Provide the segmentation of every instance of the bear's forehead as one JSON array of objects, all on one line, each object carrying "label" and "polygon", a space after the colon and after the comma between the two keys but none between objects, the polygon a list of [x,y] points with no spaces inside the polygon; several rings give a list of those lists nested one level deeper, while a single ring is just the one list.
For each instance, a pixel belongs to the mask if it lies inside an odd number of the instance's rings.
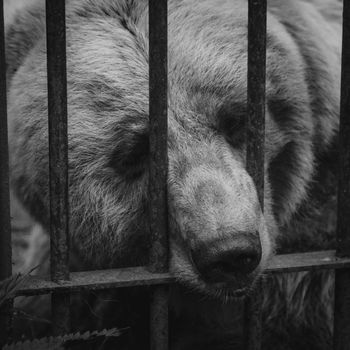
[{"label": "bear's forehead", "polygon": [[[170,135],[170,139],[180,139],[179,130],[185,130],[185,140],[189,133],[201,137],[211,135],[214,129],[220,129],[221,116],[238,119],[246,115],[247,35],[247,4],[243,1],[216,0],[221,6],[213,6],[213,0],[205,0],[199,1],[169,1],[169,27],[168,31],[169,47],[168,53],[169,103],[169,116],[171,129],[176,130],[176,135]],[[149,73],[148,61],[147,22],[147,11],[145,7],[137,13],[139,17],[125,12],[123,16],[102,16],[91,13],[91,17],[73,18],[68,21],[68,78],[74,90],[74,97],[71,101],[76,100],[77,113],[88,109],[89,113],[108,117],[112,116],[118,124],[115,129],[128,130],[131,135],[147,134]]]},{"label": "bear's forehead", "polygon": [[197,88],[203,86],[204,90],[213,89],[218,90],[228,88],[241,91],[245,82],[239,77],[246,77],[247,61],[247,4],[243,1],[216,1],[217,6],[213,6],[213,1],[191,1],[183,2],[173,10],[171,4],[169,14],[169,28],[168,32],[169,42],[169,69],[174,76],[178,75],[181,81],[189,82]]},{"label": "bear's forehead", "polygon": [[[169,103],[171,107],[170,118],[176,117],[189,128],[195,129],[203,125],[203,132],[209,126],[215,125],[219,110],[231,108],[233,118],[238,112],[240,118],[246,101],[247,53],[247,1],[214,0],[188,1],[173,0],[169,2],[168,29],[169,48],[168,53]],[[104,2],[117,7],[109,7],[110,12],[90,10],[89,16],[75,11],[68,21],[68,70],[69,78],[76,91],[88,96],[86,107],[91,108],[98,113],[119,111],[119,118],[144,120],[148,115],[148,59],[147,6],[140,6],[135,10],[121,6],[122,0]],[[273,42],[273,53],[285,52]],[[274,37],[269,33],[268,45]],[[276,91],[282,83],[278,79]],[[286,58],[287,52],[280,57]],[[102,3],[95,3],[99,8]]]},{"label": "bear's forehead", "polygon": [[[189,91],[191,95],[195,91],[222,93],[230,89],[231,95],[235,89],[238,93],[245,91],[246,63],[246,39],[247,33],[246,4],[242,4],[238,1],[215,0],[219,6],[213,6],[213,1],[209,0],[197,1],[174,1],[169,1],[168,30],[168,38],[169,42],[168,57],[169,76],[170,84],[176,84]],[[73,14],[68,22],[68,42],[70,46],[70,63],[72,74],[77,71],[77,80],[81,75],[81,70],[86,71],[88,77],[92,74],[108,75],[108,80],[114,80],[116,85],[125,86],[132,83],[130,75],[144,88],[148,78],[148,36],[146,18],[147,7],[135,9],[136,14],[124,9],[119,5],[124,1],[114,1],[120,6],[109,10],[116,13],[115,17],[95,15],[90,13],[92,17],[81,17],[81,10]]]}]

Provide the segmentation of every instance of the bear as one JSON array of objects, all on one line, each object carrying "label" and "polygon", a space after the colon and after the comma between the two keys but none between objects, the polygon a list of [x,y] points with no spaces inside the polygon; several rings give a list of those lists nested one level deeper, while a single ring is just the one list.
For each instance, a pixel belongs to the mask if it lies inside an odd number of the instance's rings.
[{"label": "bear", "polygon": [[[178,282],[171,288],[170,305],[174,329],[171,339],[171,349],[214,349],[239,348],[234,333],[241,304],[236,300],[249,293],[264,274],[272,254],[332,247],[334,243],[334,194],[336,151],[340,95],[341,3],[336,0],[296,0],[292,2],[268,0],[267,29],[265,174],[264,210],[260,207],[255,186],[246,169],[244,129],[247,110],[247,0],[168,0],[168,134],[168,186],[170,270]],[[66,9],[69,159],[70,229],[72,242],[80,257],[94,268],[147,265],[149,244],[148,197],[148,8],[146,0],[68,0]],[[10,179],[13,193],[47,232],[49,228],[47,98],[45,10],[43,0],[34,0],[12,13],[6,24],[6,44],[10,162]],[[267,349],[329,349],[331,331],[332,273],[302,273],[270,277],[264,297],[263,347]]]}]

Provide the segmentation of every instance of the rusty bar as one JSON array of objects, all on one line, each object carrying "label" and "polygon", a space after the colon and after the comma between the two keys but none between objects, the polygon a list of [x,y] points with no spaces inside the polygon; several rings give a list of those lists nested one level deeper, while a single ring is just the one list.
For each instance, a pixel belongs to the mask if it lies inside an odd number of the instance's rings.
[{"label": "rusty bar", "polygon": [[247,109],[248,113],[247,118],[246,138],[247,150],[247,169],[255,183],[262,209],[264,200],[264,150],[265,128],[265,88],[266,66],[266,0],[249,0],[248,21],[248,89]]},{"label": "rusty bar", "polygon": [[167,271],[168,263],[167,212],[167,175],[168,167],[167,144],[167,130],[168,126],[167,115],[167,0],[150,0],[149,5],[149,106],[150,132],[150,172],[149,177],[150,205],[150,223],[152,242],[152,247],[150,255],[150,264],[153,270],[159,272]]},{"label": "rusty bar", "polygon": [[[70,273],[70,280],[58,283],[54,282],[47,277],[30,276],[16,291],[15,296],[30,296],[42,294],[47,294],[55,291],[60,292],[74,292],[94,290],[111,289],[138,286],[147,286],[175,283],[175,278],[169,273],[150,273],[146,267],[131,267],[133,268],[112,269],[92,271],[74,272]],[[269,273],[277,273],[332,269],[339,269],[350,268],[350,258],[337,258],[334,250],[314,252],[278,255],[272,258],[266,270]]]},{"label": "rusty bar", "polygon": [[310,271],[330,269],[341,269],[350,267],[350,258],[337,258],[335,250],[329,250],[327,251],[322,251],[302,253],[284,254],[274,256],[271,260],[267,269],[268,272],[277,273],[298,272],[303,271]]},{"label": "rusty bar", "polygon": [[[4,21],[4,7],[3,0],[0,0],[0,281],[11,276],[12,272],[11,230],[10,215],[9,177],[8,135],[7,120],[6,78],[5,38]],[[0,307],[0,348],[8,340],[11,333],[12,317],[12,301],[10,300]]]},{"label": "rusty bar", "polygon": [[[69,279],[69,230],[68,193],[68,147],[67,124],[67,88],[66,65],[66,40],[65,17],[65,0],[46,0],[47,58],[48,86],[48,107],[49,129],[50,183],[50,228],[51,250],[51,277],[53,281],[58,282]],[[53,329],[54,334],[68,333],[70,320],[69,315],[70,304],[68,294],[52,294],[52,307]]]},{"label": "rusty bar", "polygon": [[[248,71],[247,86],[248,90],[247,99],[247,109],[248,113],[247,117],[246,136],[247,158],[247,170],[254,181],[257,191],[262,211],[264,206],[264,151],[265,129],[265,103],[266,57],[266,0],[248,0]],[[262,286],[260,281],[254,293],[246,299],[245,308],[245,332],[244,336],[245,346],[247,350],[256,350],[261,349],[261,312],[262,296],[261,294]]]},{"label": "rusty bar", "polygon": [[150,350],[167,350],[169,345],[168,342],[168,286],[163,285],[154,289],[152,294],[150,306],[151,308],[150,320],[151,324],[151,331],[150,335],[151,343]]},{"label": "rusty bar", "polygon": [[[150,159],[149,182],[149,194],[151,245],[149,264],[151,272],[166,272],[168,268],[168,237],[167,186],[168,159],[167,150],[167,131],[168,127],[167,112],[167,0],[149,0],[149,108],[150,130]],[[167,286],[154,287],[151,299],[150,310],[150,350],[163,350],[168,349],[168,290]]]},{"label": "rusty bar", "polygon": [[133,268],[111,269],[93,271],[73,272],[70,275],[70,280],[57,283],[53,281],[48,277],[31,276],[27,279],[23,283],[18,290],[16,290],[15,296],[23,295],[28,296],[43,294],[47,294],[56,291],[61,293],[64,292],[75,292],[129,287],[142,286],[147,286],[166,284],[175,282],[175,278],[168,273],[152,273],[145,267],[131,267]]},{"label": "rusty bar", "polygon": [[[337,230],[337,257],[350,257],[350,153],[350,5],[348,1],[343,1],[343,35],[342,58],[341,93],[340,121],[339,140],[339,156],[338,179],[338,197]],[[334,316],[334,350],[340,350],[350,349],[350,269],[341,269],[336,271],[335,278],[335,293]]]}]

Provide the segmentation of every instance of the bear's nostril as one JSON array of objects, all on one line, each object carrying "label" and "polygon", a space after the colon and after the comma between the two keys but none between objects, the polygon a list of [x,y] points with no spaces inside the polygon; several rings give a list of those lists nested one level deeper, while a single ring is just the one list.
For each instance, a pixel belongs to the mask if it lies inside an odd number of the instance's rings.
[{"label": "bear's nostril", "polygon": [[234,279],[237,275],[248,274],[254,271],[259,265],[261,258],[261,246],[258,236],[245,234],[239,236],[234,239],[231,238],[225,241],[221,240],[204,245],[192,252],[193,261],[202,277],[205,281],[213,283],[218,282],[225,282]]}]

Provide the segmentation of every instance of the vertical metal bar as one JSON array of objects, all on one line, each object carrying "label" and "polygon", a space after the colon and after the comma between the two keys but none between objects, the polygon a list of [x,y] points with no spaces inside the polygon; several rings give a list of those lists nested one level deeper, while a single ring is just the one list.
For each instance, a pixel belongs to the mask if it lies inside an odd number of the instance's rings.
[{"label": "vertical metal bar", "polygon": [[[168,226],[167,217],[167,175],[168,167],[167,144],[167,131],[168,127],[167,114],[167,0],[149,0],[149,91],[150,139],[150,171],[149,175],[150,223],[152,247],[150,253],[150,270],[156,272],[165,272],[168,267],[168,237],[167,232]],[[152,350],[163,350],[168,348],[168,286],[160,286],[154,288],[151,304],[151,322],[150,337]]]},{"label": "vertical metal bar", "polygon": [[152,350],[167,350],[169,345],[168,340],[168,286],[162,286],[154,288],[151,299],[150,308],[150,326],[151,324],[150,341],[151,341],[150,348]]},{"label": "vertical metal bar", "polygon": [[[11,231],[10,216],[9,178],[8,136],[7,119],[6,79],[5,43],[4,16],[4,7],[3,0],[0,0],[0,280],[10,277],[12,273]],[[0,309],[0,348],[7,340],[11,333],[12,315],[12,300],[4,304]]]},{"label": "vertical metal bar", "polygon": [[150,144],[150,175],[149,179],[150,201],[150,223],[152,235],[152,247],[150,257],[150,265],[153,266],[154,271],[166,271],[168,264],[167,210],[167,175],[168,167],[167,144],[167,130],[168,126],[167,115],[167,0],[150,0],[149,11],[149,81]]},{"label": "vertical metal bar", "polygon": [[247,109],[248,113],[247,126],[247,170],[252,177],[255,183],[261,207],[263,210],[264,198],[264,157],[265,123],[265,97],[266,63],[266,0],[249,0],[248,15],[248,92]]},{"label": "vertical metal bar", "polygon": [[[265,123],[265,103],[266,69],[266,0],[248,0],[248,94],[247,105],[248,115],[246,131],[247,163],[247,170],[253,179],[255,183],[262,211],[264,207],[264,157]],[[249,350],[256,350],[261,349],[261,326],[262,283],[260,282],[254,294],[247,298],[245,306],[245,347]]]},{"label": "vertical metal bar", "polygon": [[[65,16],[65,0],[46,0],[47,58],[48,86],[48,107],[49,129],[50,179],[50,228],[51,250],[51,279],[57,282],[69,279],[69,221],[68,198],[68,147],[67,124],[67,88],[66,65],[66,39]],[[52,310],[53,332],[57,334],[68,332],[70,327],[69,294],[61,294],[53,293],[52,298]]]},{"label": "vertical metal bar", "polygon": [[[350,153],[350,5],[349,1],[343,1],[343,38],[342,61],[341,96],[339,143],[338,193],[337,234],[337,256],[342,257],[350,257]],[[350,349],[350,271],[345,269],[341,269],[335,271],[335,285],[334,328],[334,350],[340,350]]]}]

